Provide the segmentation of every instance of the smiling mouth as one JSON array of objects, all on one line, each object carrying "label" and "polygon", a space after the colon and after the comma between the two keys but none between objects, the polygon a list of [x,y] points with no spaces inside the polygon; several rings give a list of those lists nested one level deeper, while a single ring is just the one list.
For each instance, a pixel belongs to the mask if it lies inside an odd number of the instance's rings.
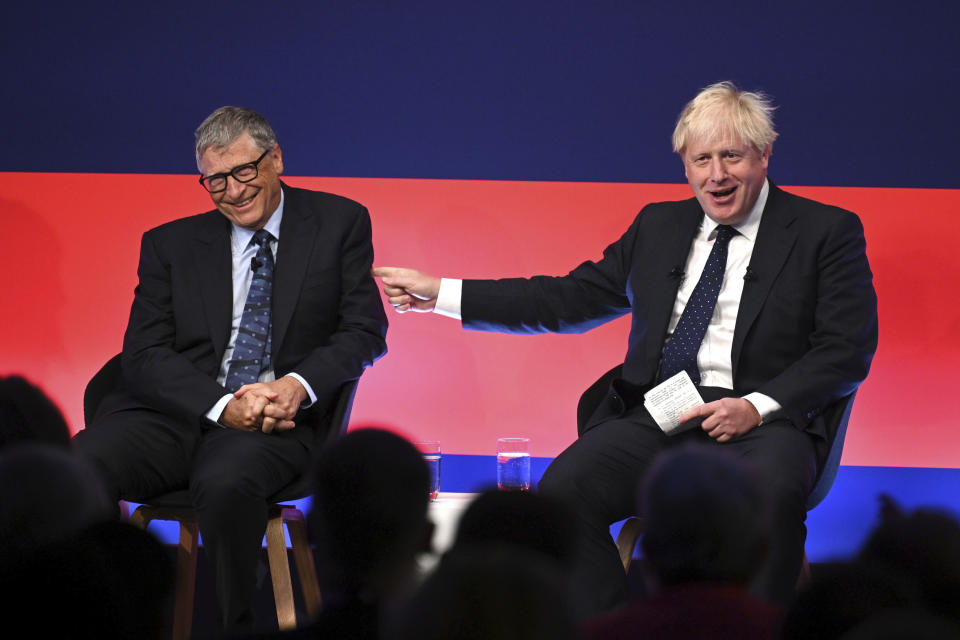
[{"label": "smiling mouth", "polygon": [[735,191],[737,187],[735,186],[727,189],[708,191],[714,198],[722,199],[730,195]]},{"label": "smiling mouth", "polygon": [[244,207],[251,203],[255,198],[257,194],[256,194],[244,200],[230,204],[235,207],[240,208]]}]

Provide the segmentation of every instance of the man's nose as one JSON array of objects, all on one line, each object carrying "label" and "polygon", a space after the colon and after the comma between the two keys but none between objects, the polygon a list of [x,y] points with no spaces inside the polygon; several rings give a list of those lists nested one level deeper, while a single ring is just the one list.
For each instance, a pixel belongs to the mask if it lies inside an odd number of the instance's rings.
[{"label": "man's nose", "polygon": [[710,166],[711,172],[710,177],[711,181],[719,183],[724,181],[727,176],[726,168],[723,162],[720,158],[713,158]]},{"label": "man's nose", "polygon": [[226,179],[227,181],[226,195],[231,198],[232,198],[241,194],[244,188],[244,184],[235,179],[232,175],[228,175]]}]

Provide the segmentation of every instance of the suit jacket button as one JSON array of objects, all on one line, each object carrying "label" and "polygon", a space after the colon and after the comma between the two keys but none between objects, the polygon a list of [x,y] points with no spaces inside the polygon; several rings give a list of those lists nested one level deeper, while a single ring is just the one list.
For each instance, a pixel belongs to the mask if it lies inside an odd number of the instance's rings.
[{"label": "suit jacket button", "polygon": [[625,404],[621,396],[616,393],[612,393],[609,397],[611,406],[618,414],[623,412],[626,409]]}]

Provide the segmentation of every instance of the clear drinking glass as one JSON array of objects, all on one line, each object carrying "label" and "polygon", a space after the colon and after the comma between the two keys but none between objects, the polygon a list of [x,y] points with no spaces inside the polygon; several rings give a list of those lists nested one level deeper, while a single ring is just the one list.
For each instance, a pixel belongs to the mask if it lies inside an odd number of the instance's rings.
[{"label": "clear drinking glass", "polygon": [[431,440],[426,441],[419,441],[415,443],[428,466],[430,481],[429,496],[431,500],[436,500],[439,491],[441,467],[441,450],[439,441]]},{"label": "clear drinking glass", "polygon": [[506,491],[527,491],[530,487],[530,463],[529,438],[514,438],[499,438],[497,442],[497,475],[498,489]]}]

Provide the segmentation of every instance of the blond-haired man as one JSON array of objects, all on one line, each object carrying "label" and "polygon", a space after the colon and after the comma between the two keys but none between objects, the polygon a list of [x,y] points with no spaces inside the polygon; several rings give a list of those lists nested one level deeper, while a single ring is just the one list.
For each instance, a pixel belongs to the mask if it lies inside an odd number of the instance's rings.
[{"label": "blond-haired man", "polygon": [[[632,326],[624,366],[579,439],[552,461],[538,488],[565,500],[581,518],[585,537],[574,581],[583,617],[619,605],[626,597],[626,582],[607,526],[631,513],[636,484],[659,452],[690,440],[727,448],[757,465],[774,492],[773,548],[758,585],[762,593],[781,602],[789,600],[800,567],[805,536],[805,502],[825,454],[828,435],[821,412],[854,390],[866,376],[877,342],[876,301],[861,222],[854,213],[792,195],[776,187],[766,176],[775,135],[770,101],[762,94],[742,91],[727,81],[706,87],[682,110],[672,139],[695,198],[646,205],[622,237],[607,247],[601,260],[583,263],[566,276],[462,282],[435,278],[412,270],[385,267],[374,270],[396,310],[435,311],[462,318],[464,328],[503,332],[584,331],[624,314],[632,313]],[[680,417],[700,427],[666,437],[642,405],[642,393],[679,370],[687,370],[706,402]]]}]

